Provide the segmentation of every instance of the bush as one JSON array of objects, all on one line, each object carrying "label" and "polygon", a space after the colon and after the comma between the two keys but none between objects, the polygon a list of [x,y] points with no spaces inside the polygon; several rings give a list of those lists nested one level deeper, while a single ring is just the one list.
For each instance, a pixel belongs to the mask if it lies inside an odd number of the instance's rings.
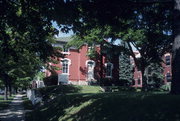
[{"label": "bush", "polygon": [[50,86],[59,84],[58,83],[58,75],[52,75],[43,79],[45,86]]},{"label": "bush", "polygon": [[112,86],[113,82],[113,79],[109,78],[103,78],[102,80],[101,78],[100,85],[103,86]]},{"label": "bush", "polygon": [[126,86],[127,87],[131,85],[130,81],[123,79],[118,80],[114,81],[114,84],[117,86]]},{"label": "bush", "polygon": [[169,83],[162,85],[160,88],[161,90],[166,91],[170,91],[171,89],[171,83]]}]

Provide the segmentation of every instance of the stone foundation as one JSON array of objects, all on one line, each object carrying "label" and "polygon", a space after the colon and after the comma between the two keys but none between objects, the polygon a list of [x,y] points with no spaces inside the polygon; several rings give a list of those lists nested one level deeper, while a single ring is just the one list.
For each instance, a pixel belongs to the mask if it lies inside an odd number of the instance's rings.
[{"label": "stone foundation", "polygon": [[88,85],[88,82],[86,81],[69,81],[68,85],[69,84],[78,85]]}]

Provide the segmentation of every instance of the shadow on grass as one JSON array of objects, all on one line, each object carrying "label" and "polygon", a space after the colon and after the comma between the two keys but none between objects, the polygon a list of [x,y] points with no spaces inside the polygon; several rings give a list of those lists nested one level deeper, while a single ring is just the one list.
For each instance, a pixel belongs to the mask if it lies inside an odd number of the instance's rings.
[{"label": "shadow on grass", "polygon": [[4,100],[4,97],[0,95],[0,110],[3,110],[7,108],[11,102],[13,100],[14,96],[8,98],[8,100]]},{"label": "shadow on grass", "polygon": [[180,96],[161,94],[156,95],[152,94],[148,95],[149,94],[139,94],[131,93],[127,94],[121,93],[102,93],[100,94],[71,94],[62,96],[54,100],[48,104],[26,115],[26,121],[50,121],[48,120],[55,121],[66,121],[70,120],[75,121],[176,121],[180,120]]},{"label": "shadow on grass", "polygon": [[81,88],[82,87],[78,87],[71,85],[60,85],[58,86],[52,86],[44,88],[40,88],[36,90],[36,94],[40,95],[40,97],[43,97],[43,101],[46,101],[50,99],[59,95],[60,95],[68,93],[76,93],[80,92]]},{"label": "shadow on grass", "polygon": [[69,119],[80,121],[176,121],[180,120],[180,106],[179,102],[180,100],[180,96],[161,95],[143,96],[131,97],[121,98],[117,95],[113,95],[108,97],[99,99],[100,100],[95,100],[92,104],[85,107],[78,112],[71,115],[71,114],[66,118],[62,121],[68,121]]}]

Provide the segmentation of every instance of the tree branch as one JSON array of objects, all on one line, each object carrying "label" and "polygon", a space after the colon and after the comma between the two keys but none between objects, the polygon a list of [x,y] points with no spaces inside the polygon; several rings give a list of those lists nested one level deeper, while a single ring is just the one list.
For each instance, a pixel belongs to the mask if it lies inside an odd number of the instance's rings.
[{"label": "tree branch", "polygon": [[127,42],[127,44],[129,48],[131,55],[133,58],[136,66],[139,66],[139,63],[136,57],[134,52],[133,51],[132,46],[131,48],[130,42]]}]

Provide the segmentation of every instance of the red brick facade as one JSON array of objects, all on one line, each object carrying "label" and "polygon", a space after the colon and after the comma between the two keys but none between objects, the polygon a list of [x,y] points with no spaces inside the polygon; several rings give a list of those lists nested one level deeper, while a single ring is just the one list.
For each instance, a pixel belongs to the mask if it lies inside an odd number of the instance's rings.
[{"label": "red brick facade", "polygon": [[[57,58],[58,62],[58,64],[53,64],[56,66],[60,68],[60,70],[55,71],[58,76],[58,80],[60,83],[71,84],[82,85],[86,85],[91,82],[96,82],[100,80],[102,78],[106,78],[111,79],[111,78],[115,79],[115,80],[119,78],[118,75],[119,75],[118,68],[119,68],[118,57],[114,59],[111,60],[113,60],[112,62],[107,59],[104,55],[101,55],[100,51],[101,47],[99,45],[95,46],[95,49],[97,53],[96,58],[90,59],[88,55],[88,52],[89,48],[87,44],[84,44],[80,49],[72,48],[69,49],[68,52],[61,52],[65,54],[65,57],[63,58]],[[46,70],[46,77],[52,75],[52,73],[51,72]],[[66,60],[67,60],[68,63],[63,65],[63,61]],[[66,73],[62,73],[64,69]],[[108,71],[107,72],[107,67],[110,70]]]},{"label": "red brick facade", "polygon": [[[61,68],[58,70],[53,72],[57,75],[58,75],[58,79],[59,83],[71,84],[82,85],[86,85],[90,83],[91,82],[96,82],[101,80],[102,78],[105,79],[113,80],[114,81],[119,80],[119,58],[118,56],[114,56],[111,60],[111,61],[103,54],[100,53],[101,49],[100,45],[95,46],[95,50],[97,53],[96,57],[92,59],[90,59],[88,55],[89,49],[88,45],[84,44],[80,49],[75,48],[65,49],[66,52],[61,52],[66,56],[63,58],[56,58],[54,59],[58,60],[58,64],[52,64],[55,66]],[[164,63],[162,63],[164,70],[163,74],[165,78],[164,77],[164,82],[165,84],[171,81],[171,55],[168,53],[162,57],[164,61]],[[141,71],[138,70],[135,65],[134,61],[132,57],[130,57],[131,64],[133,64],[135,68],[134,69],[134,78],[133,87],[142,87],[142,76]],[[62,46],[66,44],[68,42],[60,41],[58,46]],[[52,72],[46,70],[46,77],[47,77],[53,74]],[[139,52],[134,52],[136,56],[137,57],[141,57],[140,56]]]},{"label": "red brick facade", "polygon": [[[162,61],[163,72],[164,80],[164,84],[169,84],[171,81],[172,72],[171,71],[171,60],[172,58],[170,53],[166,53],[162,58],[163,62]],[[142,87],[142,75],[141,71],[138,70],[136,66],[134,72],[134,82],[133,87]],[[137,56],[140,56],[138,52],[135,52],[136,57]],[[131,58],[131,63],[134,64],[132,57]]]}]

